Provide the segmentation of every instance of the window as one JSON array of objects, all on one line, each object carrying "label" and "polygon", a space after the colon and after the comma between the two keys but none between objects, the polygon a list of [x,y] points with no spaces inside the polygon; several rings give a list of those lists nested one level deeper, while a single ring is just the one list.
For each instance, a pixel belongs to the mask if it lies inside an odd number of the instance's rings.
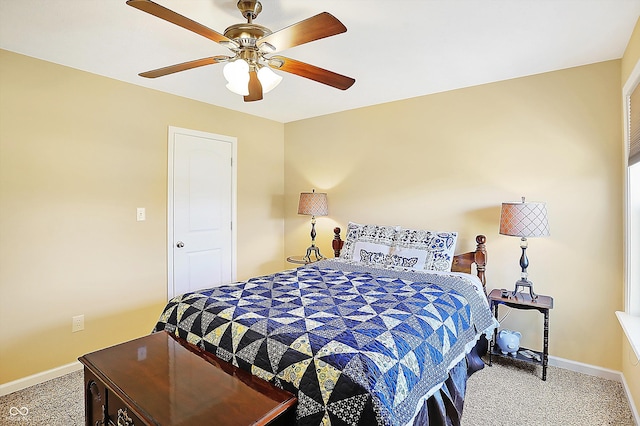
[{"label": "window", "polygon": [[626,236],[628,240],[627,257],[627,297],[625,309],[629,314],[640,317],[640,211],[640,161],[629,166],[627,171],[628,181],[628,194],[627,199],[628,209],[627,232]]},{"label": "window", "polygon": [[626,244],[626,260],[625,311],[629,314],[640,317],[640,83],[640,61],[636,66],[629,79],[623,93],[626,108],[625,145],[628,154],[626,172],[627,177],[625,234]]},{"label": "window", "polygon": [[625,236],[625,311],[616,313],[628,339],[638,359],[640,360],[640,60],[636,65],[623,90],[625,125],[625,138],[624,143],[626,154],[626,165],[625,224],[624,228]]}]

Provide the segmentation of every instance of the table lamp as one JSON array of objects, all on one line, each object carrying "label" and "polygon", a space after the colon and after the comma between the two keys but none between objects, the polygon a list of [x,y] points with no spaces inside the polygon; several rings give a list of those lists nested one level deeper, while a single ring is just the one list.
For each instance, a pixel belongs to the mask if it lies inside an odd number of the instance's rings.
[{"label": "table lamp", "polygon": [[323,259],[318,247],[315,246],[316,231],[315,230],[316,216],[324,216],[328,215],[327,193],[317,193],[313,189],[311,193],[301,193],[299,199],[298,214],[307,215],[311,215],[311,246],[307,248],[306,254],[303,258],[306,262],[311,262],[311,254],[314,253],[317,260]]},{"label": "table lamp", "polygon": [[533,301],[538,297],[533,290],[533,283],[528,280],[528,275],[527,270],[529,263],[526,253],[527,245],[527,238],[549,236],[549,227],[547,215],[547,211],[545,203],[535,202],[526,202],[524,197],[522,197],[522,202],[512,202],[502,203],[500,222],[500,234],[505,235],[521,237],[521,244],[522,254],[520,258],[521,277],[516,283],[513,293],[514,297],[518,291],[519,287],[528,288]]}]

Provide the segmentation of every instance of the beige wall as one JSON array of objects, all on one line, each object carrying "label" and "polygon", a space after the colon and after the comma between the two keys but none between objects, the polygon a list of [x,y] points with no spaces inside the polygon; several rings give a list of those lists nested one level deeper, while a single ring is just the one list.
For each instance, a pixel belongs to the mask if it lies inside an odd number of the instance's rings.
[{"label": "beige wall", "polygon": [[[625,337],[623,338],[622,353],[622,370],[634,401],[636,408],[640,410],[640,365],[635,357],[634,353]],[[625,85],[633,69],[640,60],[640,18],[636,25],[633,33],[625,51],[622,61],[622,72],[621,85]],[[638,258],[634,260],[638,263]]]},{"label": "beige wall", "polygon": [[[551,355],[618,370],[631,371],[623,359],[622,334],[613,312],[622,308],[622,239],[621,78],[628,68],[624,59],[464,89],[325,116],[284,125],[6,52],[0,51],[0,342],[0,384],[70,362],[83,353],[149,332],[166,298],[166,129],[171,125],[238,137],[238,245],[238,275],[240,279],[290,266],[281,260],[288,255],[301,254],[309,243],[309,218],[296,215],[298,193],[313,188],[329,192],[330,216],[318,218],[318,242],[324,254],[329,255],[333,226],[345,227],[349,220],[460,231],[459,251],[473,250],[475,233],[487,234],[489,251],[488,288],[511,288],[518,277],[519,239],[497,234],[500,202],[526,197],[548,202],[552,237],[529,240],[530,276],[538,292],[554,296],[556,305],[551,314]],[[541,340],[541,315],[517,310],[504,325],[523,331],[523,343],[537,349]],[[71,315],[86,314],[86,331],[70,333]],[[147,222],[135,222],[135,207],[147,207]]]},{"label": "beige wall", "polygon": [[[0,50],[0,384],[72,362],[83,353],[150,333],[166,299],[166,206],[167,130],[169,125],[238,137],[238,279],[282,269],[284,124],[270,121],[124,83]],[[71,334],[71,316],[85,314],[85,331]],[[135,222],[136,207],[147,207],[147,221]]]},{"label": "beige wall", "polygon": [[[318,239],[325,254],[330,252],[331,230],[336,224],[344,228],[351,221],[459,231],[459,251],[473,250],[475,234],[486,234],[489,259],[487,270],[488,288],[512,288],[519,275],[519,238],[498,235],[500,202],[518,200],[522,196],[548,203],[551,237],[529,239],[530,277],[539,293],[553,296],[556,304],[551,314],[550,355],[617,370],[621,369],[620,343],[622,332],[613,312],[622,308],[622,184],[620,60],[602,63],[458,90],[329,115],[285,125],[285,253],[299,255],[308,244],[309,218],[295,214],[298,192],[315,188],[328,193],[330,216],[317,219]],[[542,315],[535,311],[514,311],[504,325],[522,331],[524,346],[542,348]]]}]

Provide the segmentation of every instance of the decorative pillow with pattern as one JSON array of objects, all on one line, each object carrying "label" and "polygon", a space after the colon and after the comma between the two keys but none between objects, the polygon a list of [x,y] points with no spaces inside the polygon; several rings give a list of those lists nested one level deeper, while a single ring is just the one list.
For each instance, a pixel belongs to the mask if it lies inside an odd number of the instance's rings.
[{"label": "decorative pillow with pattern", "polygon": [[414,268],[420,258],[416,257],[404,257],[396,254],[388,255],[388,261],[387,265],[392,267],[407,268]]},{"label": "decorative pillow with pattern", "polygon": [[353,261],[372,266],[384,267],[391,250],[391,246],[384,244],[372,243],[364,241],[357,241],[354,246]]},{"label": "decorative pillow with pattern", "polygon": [[425,230],[401,229],[398,233],[391,254],[407,258],[418,257],[418,259],[414,266],[407,269],[423,270],[450,271],[452,265],[457,239],[457,232],[440,232]]},{"label": "decorative pillow with pattern", "polygon": [[380,251],[386,254],[389,254],[394,244],[394,239],[397,232],[400,228],[399,226],[387,226],[364,224],[349,222],[346,233],[345,241],[339,257],[346,260],[354,260],[356,247],[356,243],[370,243],[388,247],[387,251],[381,251],[379,246],[375,249],[363,247],[367,251]]},{"label": "decorative pillow with pattern", "polygon": [[360,251],[360,260],[362,263],[369,264],[385,265],[388,255],[381,252],[368,252],[362,248]]}]

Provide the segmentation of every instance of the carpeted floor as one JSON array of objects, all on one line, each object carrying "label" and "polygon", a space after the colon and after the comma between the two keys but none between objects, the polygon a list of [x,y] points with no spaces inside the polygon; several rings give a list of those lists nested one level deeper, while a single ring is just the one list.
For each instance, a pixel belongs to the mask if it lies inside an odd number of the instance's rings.
[{"label": "carpeted floor", "polygon": [[0,397],[0,425],[74,426],[84,425],[84,415],[83,372],[80,370],[46,382]]},{"label": "carpeted floor", "polygon": [[[634,422],[622,385],[618,382],[606,380],[558,368],[549,367],[546,383],[540,379],[540,368],[506,360],[501,360],[478,372],[469,379],[463,417],[462,426],[485,426],[516,425],[539,426],[559,425],[600,426],[606,425],[633,426]],[[83,385],[82,371],[78,371],[24,390],[0,397],[0,425],[76,426],[84,424]]]},{"label": "carpeted floor", "polygon": [[538,426],[557,425],[602,426],[606,425],[631,426],[635,424],[624,389],[621,383],[554,367],[548,367],[546,381],[541,380],[541,367],[500,358],[491,367],[487,366],[469,378],[461,426],[489,425],[494,426],[507,425],[511,426],[520,425]]}]

